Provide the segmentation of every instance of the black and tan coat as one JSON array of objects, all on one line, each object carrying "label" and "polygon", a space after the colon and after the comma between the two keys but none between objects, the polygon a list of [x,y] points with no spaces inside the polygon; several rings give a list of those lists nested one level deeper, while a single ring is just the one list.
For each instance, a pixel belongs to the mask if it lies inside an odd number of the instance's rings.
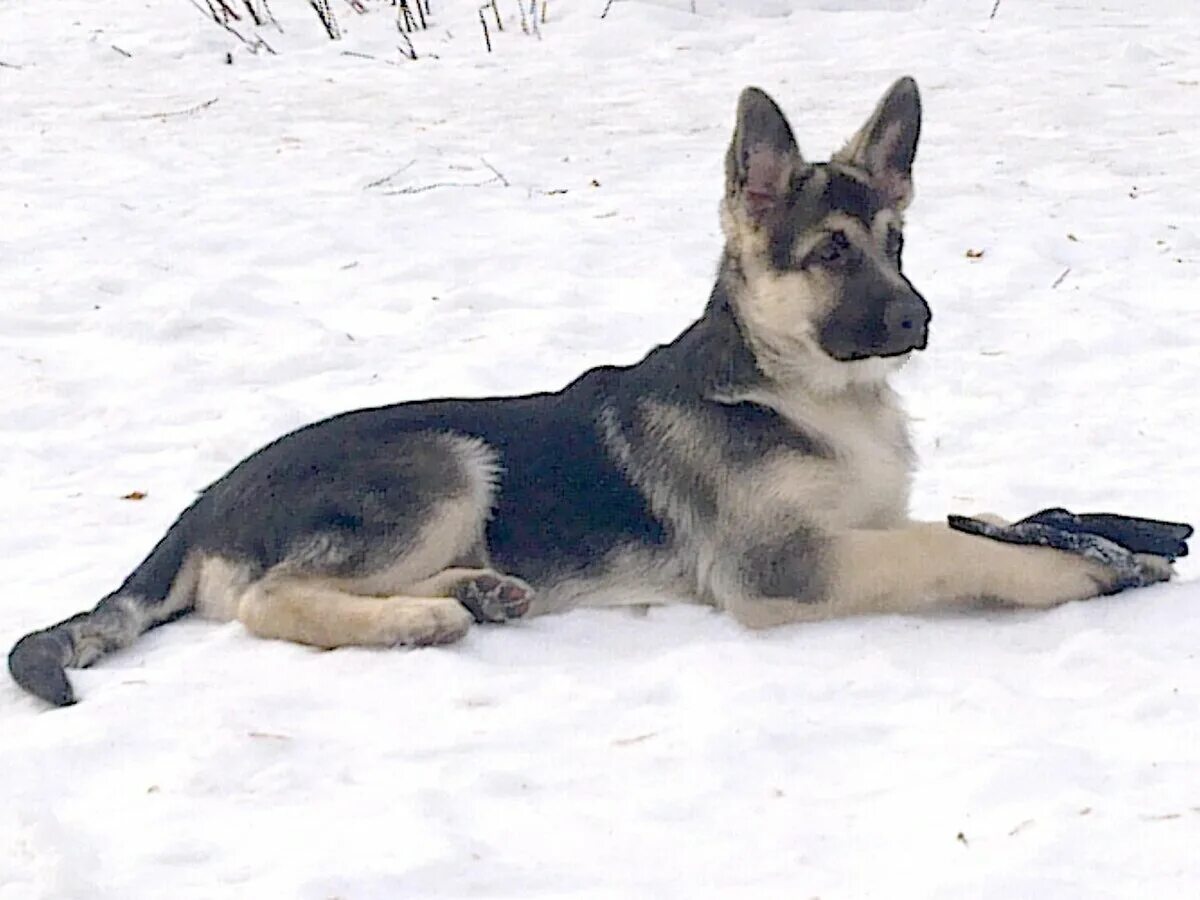
[{"label": "black and tan coat", "polygon": [[[20,640],[8,661],[20,686],[57,705],[75,701],[64,668],[89,664],[153,627],[190,612],[241,622],[254,634],[326,647],[416,645],[455,641],[475,622],[494,622],[576,606],[678,601],[711,604],[753,628],[872,611],[913,612],[986,598],[1020,606],[1043,607],[1106,593],[1116,574],[1097,562],[1063,552],[994,542],[907,518],[912,456],[906,418],[886,379],[927,340],[931,311],[902,270],[903,213],[912,196],[911,170],[920,128],[920,98],[912,79],[893,85],[859,133],[828,163],[804,161],[785,118],[768,95],[752,87],[743,92],[728,157],[721,220],[726,240],[714,289],[702,316],[681,335],[632,366],[595,368],[555,393],[482,400],[436,400],[350,412],[290,433],[252,455],[204,491],[127,580],[92,610]],[[1169,564],[1151,560],[1156,577],[1169,578]]]}]

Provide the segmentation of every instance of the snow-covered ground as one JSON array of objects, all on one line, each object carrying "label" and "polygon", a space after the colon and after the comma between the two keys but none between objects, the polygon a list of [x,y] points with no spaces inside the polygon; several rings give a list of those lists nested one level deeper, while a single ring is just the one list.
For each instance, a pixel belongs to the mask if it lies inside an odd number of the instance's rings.
[{"label": "snow-covered ground", "polygon": [[[1191,0],[1004,1],[991,21],[993,0],[615,0],[552,0],[540,40],[520,33],[513,1],[487,55],[474,0],[433,0],[434,28],[413,38],[419,61],[402,59],[388,6],[360,15],[334,0],[344,40],[330,44],[301,0],[273,0],[286,33],[261,29],[278,54],[252,54],[185,1],[60,0],[0,3],[0,576],[0,644],[91,605],[127,573],[196,491],[270,437],[336,410],[407,399],[557,388],[586,365],[634,360],[699,314],[717,257],[721,164],[739,88],[756,82],[778,97],[810,157],[823,157],[856,127],[895,76],[917,76],[926,110],[905,264],[936,310],[931,346],[899,379],[918,426],[917,517],[989,509],[1018,516],[1050,504],[1200,520],[1200,466],[1193,451],[1200,405],[1200,19]],[[403,897],[1192,898],[1200,894],[1200,598],[1194,562],[1183,560],[1178,583],[1045,613],[852,619],[752,635],[710,611],[586,612],[475,631],[460,646],[411,652],[315,651],[250,639],[239,626],[183,620],[73,678],[85,702],[54,712],[0,681],[0,899],[399,898]]]}]

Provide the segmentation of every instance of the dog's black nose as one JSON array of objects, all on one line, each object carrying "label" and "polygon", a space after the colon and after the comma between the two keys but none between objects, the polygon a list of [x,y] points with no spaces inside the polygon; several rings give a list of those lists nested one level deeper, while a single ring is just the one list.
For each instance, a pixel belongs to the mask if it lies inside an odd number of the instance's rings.
[{"label": "dog's black nose", "polygon": [[915,293],[892,299],[886,307],[885,320],[889,343],[895,348],[894,352],[905,352],[909,350],[920,350],[926,347],[928,326],[931,316],[930,308],[921,297]]}]

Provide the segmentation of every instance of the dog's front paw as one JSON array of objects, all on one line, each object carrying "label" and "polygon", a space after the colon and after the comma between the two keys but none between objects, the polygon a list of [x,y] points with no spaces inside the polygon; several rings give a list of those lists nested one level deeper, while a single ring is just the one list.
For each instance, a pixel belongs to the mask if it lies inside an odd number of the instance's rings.
[{"label": "dog's front paw", "polygon": [[1121,548],[1121,552],[1114,552],[1109,542],[1098,539],[1103,544],[1095,549],[1083,545],[1071,551],[1052,551],[1061,569],[1057,578],[1048,578],[1043,587],[1048,587],[1056,581],[1058,585],[1045,593],[1037,590],[1029,591],[1033,606],[1055,605],[1047,601],[1061,590],[1056,602],[1067,600],[1082,600],[1119,593],[1132,588],[1144,587],[1169,580],[1175,574],[1171,561],[1163,557],[1147,554],[1131,554]]},{"label": "dog's front paw", "polygon": [[1100,536],[1084,533],[1069,535],[1066,549],[1081,556],[1085,559],[1101,564],[1106,570],[1108,584],[1104,593],[1116,593],[1127,589],[1142,587],[1169,580],[1174,572],[1170,559],[1153,554],[1135,553]]},{"label": "dog's front paw", "polygon": [[1137,554],[1134,559],[1144,586],[1145,585],[1169,581],[1176,574],[1172,561],[1165,557],[1149,554]]},{"label": "dog's front paw", "polygon": [[1104,535],[1087,531],[1062,528],[1054,517],[1071,515],[1062,510],[1048,510],[1033,517],[1008,525],[999,525],[982,517],[969,518],[951,515],[948,520],[951,529],[1006,543],[1053,549],[1078,557],[1087,564],[1079,574],[1084,574],[1094,582],[1100,594],[1110,594],[1167,580],[1172,572],[1169,557],[1136,552]]}]

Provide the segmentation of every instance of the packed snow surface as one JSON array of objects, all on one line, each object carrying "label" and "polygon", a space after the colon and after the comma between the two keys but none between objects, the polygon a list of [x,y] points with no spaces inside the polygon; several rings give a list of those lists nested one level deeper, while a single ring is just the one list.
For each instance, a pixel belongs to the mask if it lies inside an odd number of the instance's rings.
[{"label": "packed snow surface", "polygon": [[[934,307],[931,345],[896,381],[913,416],[920,463],[912,511],[920,519],[987,510],[1018,517],[1048,505],[1200,520],[1200,393],[1200,17],[1188,0],[1008,1],[978,0],[551,0],[539,36],[522,32],[515,2],[501,1],[486,53],[476,0],[437,0],[408,60],[389,5],[333,3],[343,39],[329,42],[307,3],[277,0],[257,54],[184,0],[0,3],[0,548],[0,644],[92,605],[133,567],[196,492],[269,438],[335,411],[408,399],[554,390],[589,365],[632,362],[700,314],[720,247],[716,208],[737,93],[748,83],[765,87],[788,113],[807,156],[822,159],[855,129],[896,76],[917,77],[926,113],[907,234],[906,270]],[[751,634],[702,607],[632,613],[588,611],[474,631],[458,646],[407,652],[317,651],[250,638],[240,625],[181,620],[73,677],[83,703],[56,711],[0,682],[0,899],[15,900],[506,898],[1196,898],[1200,884],[1200,590],[1187,558],[1175,583],[1047,612],[860,618]]]}]

